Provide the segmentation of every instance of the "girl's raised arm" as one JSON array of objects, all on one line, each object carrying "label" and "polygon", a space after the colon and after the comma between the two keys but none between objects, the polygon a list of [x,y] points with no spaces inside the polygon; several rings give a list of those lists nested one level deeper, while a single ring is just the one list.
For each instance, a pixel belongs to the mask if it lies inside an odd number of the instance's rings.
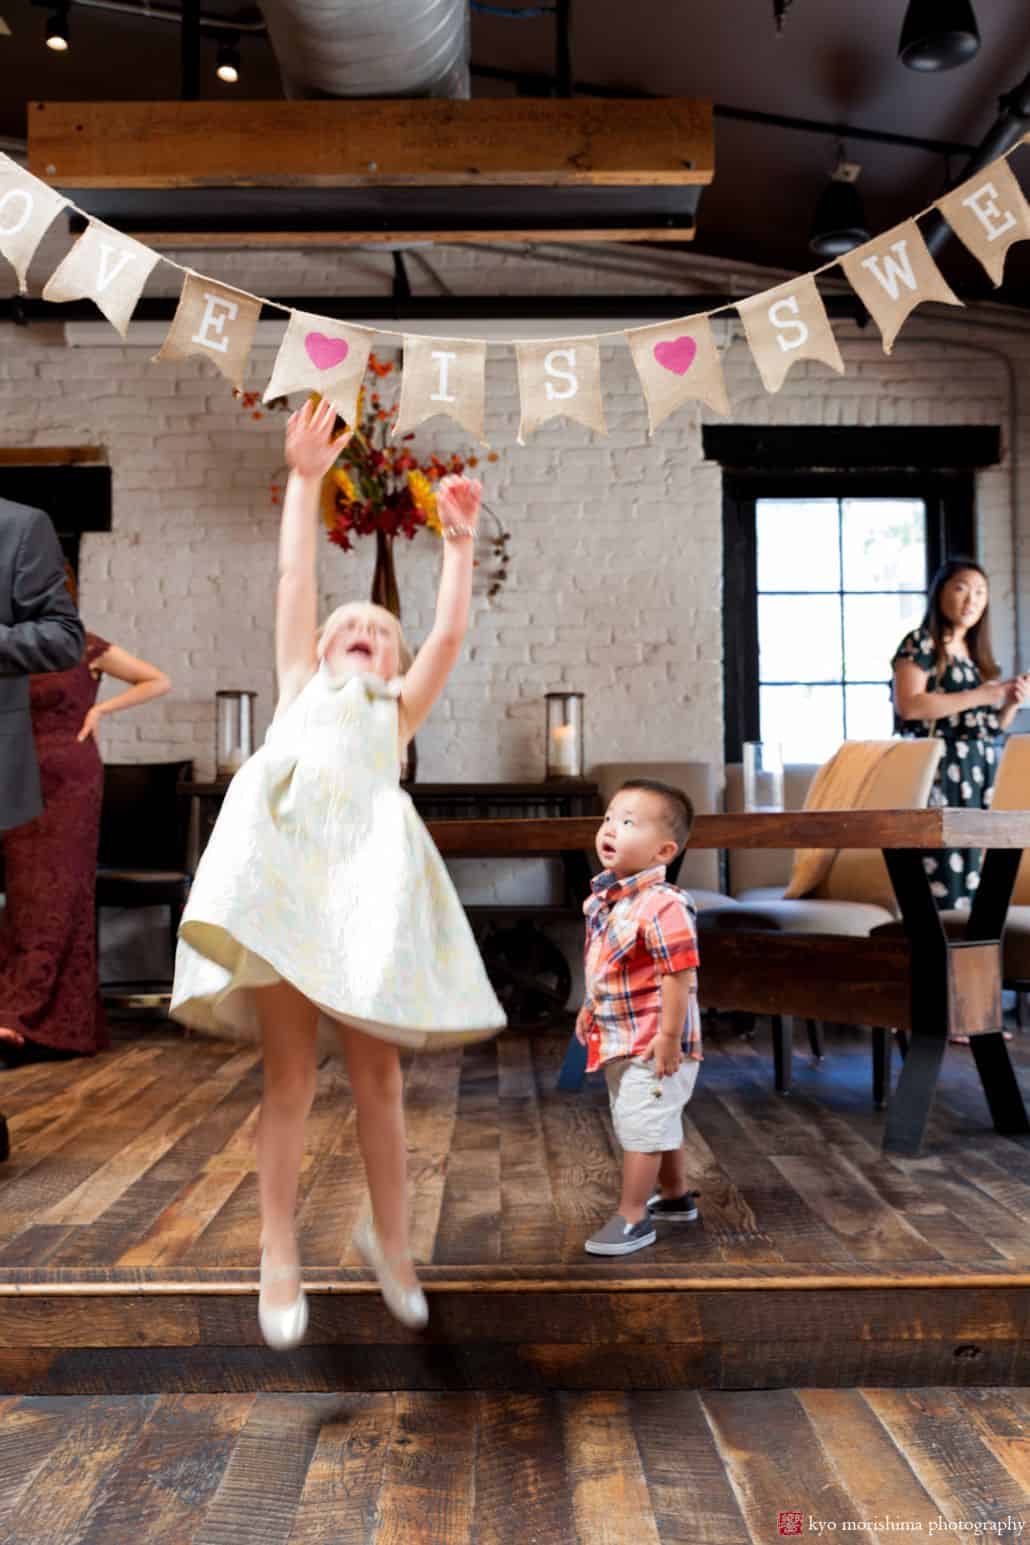
[{"label": "girl's raised arm", "polygon": [[437,509],[444,530],[442,571],[433,628],[404,678],[400,702],[402,737],[408,739],[415,734],[442,691],[460,653],[467,627],[472,587],[474,542],[482,494],[481,483],[461,477],[450,476],[442,479],[437,492]]},{"label": "girl's raised arm", "polygon": [[333,438],[337,411],[326,399],[317,404],[310,400],[289,419],[286,431],[286,458],[289,468],[280,529],[279,564],[276,617],[276,665],[279,688],[279,709],[296,696],[316,669],[317,586],[316,567],[317,524],[321,482],[350,437],[348,432]]}]

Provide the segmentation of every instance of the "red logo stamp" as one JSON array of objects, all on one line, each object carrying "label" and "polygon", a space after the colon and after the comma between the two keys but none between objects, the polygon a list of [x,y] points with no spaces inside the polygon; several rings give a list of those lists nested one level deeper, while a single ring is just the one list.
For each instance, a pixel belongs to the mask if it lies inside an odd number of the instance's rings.
[{"label": "red logo stamp", "polygon": [[803,1513],[799,1511],[780,1511],[777,1515],[777,1521],[778,1535],[783,1536],[794,1537],[801,1536],[803,1532]]}]

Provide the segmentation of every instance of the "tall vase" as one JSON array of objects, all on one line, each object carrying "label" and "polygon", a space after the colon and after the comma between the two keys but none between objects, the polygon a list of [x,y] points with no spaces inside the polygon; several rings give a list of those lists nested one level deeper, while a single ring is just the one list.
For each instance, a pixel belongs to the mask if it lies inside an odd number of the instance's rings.
[{"label": "tall vase", "polygon": [[372,583],[371,596],[372,602],[384,608],[400,620],[401,610],[393,557],[393,536],[376,530],[376,560]]},{"label": "tall vase", "polygon": [[[401,610],[393,556],[393,536],[376,530],[376,560],[372,583],[371,598],[373,603],[382,607],[400,620]],[[414,783],[417,775],[417,750],[414,738],[407,745],[401,768],[401,781],[406,784]]]}]

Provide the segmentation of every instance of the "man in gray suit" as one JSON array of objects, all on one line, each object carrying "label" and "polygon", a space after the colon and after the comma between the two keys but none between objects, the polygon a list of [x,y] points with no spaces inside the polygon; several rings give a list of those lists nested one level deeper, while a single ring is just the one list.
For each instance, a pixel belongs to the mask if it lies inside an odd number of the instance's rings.
[{"label": "man in gray suit", "polygon": [[[54,527],[43,512],[0,499],[0,832],[34,819],[43,808],[30,714],[29,674],[70,669],[83,657],[85,633],[65,581],[63,557]],[[0,1160],[9,1152],[6,1124],[0,1115]]]},{"label": "man in gray suit", "polygon": [[70,669],[83,657],[85,632],[66,584],[62,552],[50,519],[41,511],[0,499],[0,831],[34,819],[43,809],[30,715],[29,674]]}]

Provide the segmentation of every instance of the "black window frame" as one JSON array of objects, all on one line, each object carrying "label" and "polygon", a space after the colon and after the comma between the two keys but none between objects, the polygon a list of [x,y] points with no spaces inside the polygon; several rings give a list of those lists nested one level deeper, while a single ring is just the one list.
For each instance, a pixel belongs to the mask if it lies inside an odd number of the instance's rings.
[{"label": "black window frame", "polygon": [[703,431],[705,455],[723,463],[723,557],[724,752],[727,763],[740,761],[743,741],[760,739],[756,503],[759,498],[910,498],[924,501],[927,523],[927,585],[937,567],[949,556],[976,553],[975,470],[1000,460],[1000,429],[983,426],[912,430],[706,427]]}]

